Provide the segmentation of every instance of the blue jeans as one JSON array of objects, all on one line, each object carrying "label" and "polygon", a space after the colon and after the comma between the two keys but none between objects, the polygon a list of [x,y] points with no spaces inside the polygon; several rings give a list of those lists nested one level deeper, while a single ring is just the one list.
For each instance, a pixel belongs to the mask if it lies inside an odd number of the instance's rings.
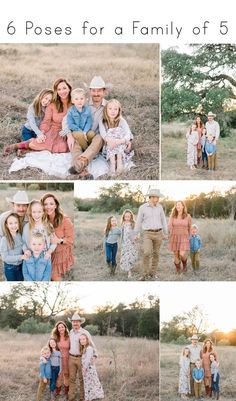
[{"label": "blue jeans", "polygon": [[54,392],[56,388],[56,384],[60,369],[60,367],[58,366],[51,366],[51,372],[50,387],[50,391]]},{"label": "blue jeans", "polygon": [[116,266],[116,257],[118,248],[118,244],[117,243],[111,244],[106,242],[105,244],[106,254],[106,259],[107,263],[111,263],[113,265],[111,266]]},{"label": "blue jeans", "polygon": [[25,280],[23,279],[22,268],[22,264],[18,265],[14,265],[8,264],[4,262],[4,273],[7,280],[8,281],[21,281]]},{"label": "blue jeans", "polygon": [[212,386],[211,384],[212,388],[212,391],[219,392],[219,383],[220,377],[218,372],[217,374],[215,383],[213,380],[214,379],[214,375],[212,375]]},{"label": "blue jeans", "polygon": [[26,141],[32,138],[36,138],[38,136],[34,133],[35,132],[29,129],[24,126],[22,128],[21,134],[23,142],[24,141]]}]

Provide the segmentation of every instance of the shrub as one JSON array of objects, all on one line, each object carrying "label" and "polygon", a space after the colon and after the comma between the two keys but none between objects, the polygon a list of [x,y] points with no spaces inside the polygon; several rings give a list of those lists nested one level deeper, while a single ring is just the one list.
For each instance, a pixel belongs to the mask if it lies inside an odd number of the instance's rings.
[{"label": "shrub", "polygon": [[99,334],[99,329],[97,325],[89,324],[90,325],[86,325],[85,328],[91,335],[95,335]]},{"label": "shrub", "polygon": [[176,340],[175,343],[180,345],[184,345],[189,343],[188,339],[183,335],[179,336]]},{"label": "shrub", "polygon": [[36,320],[32,318],[31,318],[24,320],[17,329],[17,332],[23,333],[36,334],[43,334],[48,333],[51,331],[52,327],[50,323],[39,322]]}]

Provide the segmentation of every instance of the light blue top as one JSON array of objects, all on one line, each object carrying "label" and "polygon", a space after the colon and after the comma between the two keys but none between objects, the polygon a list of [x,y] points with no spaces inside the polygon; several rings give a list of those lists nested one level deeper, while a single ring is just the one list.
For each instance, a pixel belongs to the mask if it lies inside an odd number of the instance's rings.
[{"label": "light blue top", "polygon": [[23,243],[21,235],[17,233],[14,238],[14,247],[15,248],[11,249],[5,236],[2,237],[0,245],[1,258],[5,263],[18,266],[22,263],[23,247]]},{"label": "light blue top", "polygon": [[199,235],[190,235],[189,239],[190,243],[190,251],[193,252],[197,252],[202,246],[202,244],[201,239]]},{"label": "light blue top", "polygon": [[27,260],[23,260],[23,268],[22,272],[23,272],[24,281],[50,281],[51,279],[51,269],[52,271],[51,263],[51,259],[46,260],[45,258],[44,260],[44,252],[41,252],[40,256],[37,258],[33,255]]},{"label": "light blue top", "polygon": [[205,150],[207,154],[215,154],[216,152],[216,145],[212,142],[208,142],[208,139],[205,144]]},{"label": "light blue top", "polygon": [[119,238],[121,235],[121,229],[117,227],[114,227],[113,229],[112,227],[108,234],[109,235],[105,237],[105,242],[108,243],[112,244],[117,243]]},{"label": "light blue top", "polygon": [[51,366],[57,367],[58,365],[60,368],[60,373],[61,371],[61,352],[57,350],[53,351],[52,352],[50,358],[51,362]]},{"label": "light blue top", "polygon": [[203,368],[199,368],[195,367],[192,372],[192,376],[194,380],[201,380],[201,382],[204,378],[204,370]]},{"label": "light blue top", "polygon": [[82,131],[86,133],[90,130],[91,130],[93,121],[92,120],[92,116],[91,111],[89,106],[83,106],[81,113],[76,107],[77,106],[72,106],[69,110],[67,114],[67,120],[68,128],[72,131]]},{"label": "light blue top", "polygon": [[217,363],[218,362],[214,361],[212,362],[211,363],[211,374],[214,375],[213,380],[215,382],[217,378],[217,374],[219,374],[219,370],[217,364]]},{"label": "light blue top", "polygon": [[41,357],[40,360],[40,378],[45,378],[50,379],[51,377],[51,362],[50,358],[48,359]]},{"label": "light blue top", "polygon": [[44,118],[45,113],[45,109],[43,106],[41,115],[38,118],[35,114],[35,111],[32,103],[28,108],[27,115],[27,120],[25,124],[24,125],[27,129],[31,130],[38,136],[42,133],[39,128],[40,125]]}]

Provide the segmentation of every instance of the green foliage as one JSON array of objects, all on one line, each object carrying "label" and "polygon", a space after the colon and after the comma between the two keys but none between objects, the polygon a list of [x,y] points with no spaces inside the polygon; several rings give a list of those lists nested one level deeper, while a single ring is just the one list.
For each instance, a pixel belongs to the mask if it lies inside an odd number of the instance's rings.
[{"label": "green foliage", "polygon": [[141,315],[139,322],[139,334],[141,337],[145,337],[157,339],[159,338],[159,311],[155,308],[149,308],[151,309],[144,310]]},{"label": "green foliage", "polygon": [[52,327],[50,323],[48,322],[40,322],[32,318],[30,318],[28,319],[23,321],[17,328],[17,332],[23,333],[36,334],[43,334],[48,333],[51,331]]},{"label": "green foliage", "polygon": [[91,335],[95,335],[99,334],[99,329],[97,325],[89,324],[84,327],[84,328],[89,331],[89,332]]},{"label": "green foliage", "polygon": [[184,345],[189,343],[189,340],[183,335],[179,336],[176,340],[175,343],[180,345]]}]

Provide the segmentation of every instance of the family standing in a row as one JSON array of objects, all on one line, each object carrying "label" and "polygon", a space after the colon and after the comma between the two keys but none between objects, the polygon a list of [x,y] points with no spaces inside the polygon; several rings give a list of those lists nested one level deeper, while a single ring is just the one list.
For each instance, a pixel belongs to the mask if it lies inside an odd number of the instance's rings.
[{"label": "family standing in a row", "polygon": [[11,210],[4,212],[0,215],[0,250],[6,280],[11,281],[59,281],[70,270],[74,263],[73,249],[74,233],[74,228],[71,219],[65,215],[56,196],[51,193],[47,193],[42,196],[40,200],[35,200],[29,201],[26,191],[19,191],[11,198],[5,198],[11,205]]},{"label": "family standing in a row", "polygon": [[16,150],[19,156],[29,151],[38,151],[47,150],[53,153],[60,153],[71,152],[72,156],[72,165],[69,171],[72,174],[78,174],[80,178],[94,178],[89,174],[88,167],[89,163],[98,155],[102,148],[106,158],[109,162],[110,170],[111,174],[120,173],[125,167],[128,159],[132,156],[131,151],[131,145],[133,136],[126,121],[122,116],[122,110],[120,102],[116,99],[106,100],[107,86],[101,77],[95,76],[92,80],[89,86],[90,97],[87,103],[87,94],[83,88],[76,88],[72,91],[72,87],[66,79],[60,78],[54,82],[53,90],[45,89],[40,92],[29,107],[27,115],[27,120],[21,132],[23,142],[10,145],[4,147],[4,156]]},{"label": "family standing in a row", "polygon": [[186,135],[187,141],[187,164],[192,171],[198,167],[206,168],[210,173],[216,169],[216,145],[220,135],[220,127],[218,122],[213,119],[217,116],[210,111],[207,116],[208,120],[204,126],[204,124],[199,116],[194,121]]}]

